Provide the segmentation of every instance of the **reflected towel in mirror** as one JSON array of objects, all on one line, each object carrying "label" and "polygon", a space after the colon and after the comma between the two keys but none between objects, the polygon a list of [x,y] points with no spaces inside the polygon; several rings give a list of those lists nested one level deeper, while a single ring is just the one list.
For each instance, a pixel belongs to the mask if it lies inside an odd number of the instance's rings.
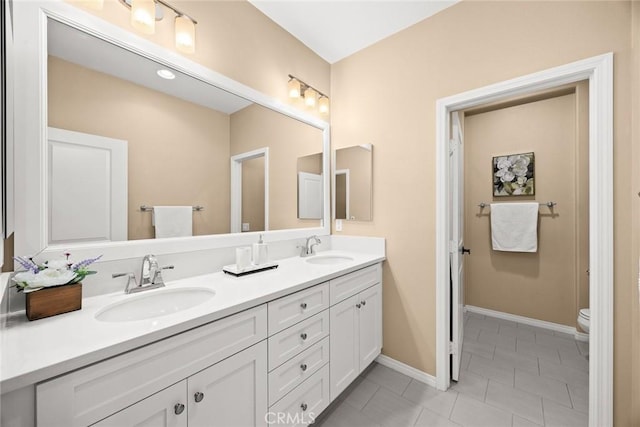
[{"label": "reflected towel in mirror", "polygon": [[182,237],[192,236],[193,206],[154,206],[152,214],[152,222],[155,228],[155,238]]}]

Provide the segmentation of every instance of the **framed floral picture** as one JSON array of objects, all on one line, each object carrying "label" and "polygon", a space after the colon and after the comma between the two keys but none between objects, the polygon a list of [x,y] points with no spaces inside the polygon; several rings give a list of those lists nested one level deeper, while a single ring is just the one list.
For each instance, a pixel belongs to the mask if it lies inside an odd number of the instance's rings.
[{"label": "framed floral picture", "polygon": [[493,157],[493,197],[510,196],[531,196],[535,195],[535,169],[534,152],[525,153],[510,155]]}]

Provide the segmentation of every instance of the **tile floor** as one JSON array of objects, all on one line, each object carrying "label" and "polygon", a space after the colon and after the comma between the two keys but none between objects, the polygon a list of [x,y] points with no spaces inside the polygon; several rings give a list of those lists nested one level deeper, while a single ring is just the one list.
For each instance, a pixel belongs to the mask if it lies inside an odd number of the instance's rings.
[{"label": "tile floor", "polygon": [[465,331],[460,381],[446,392],[442,392],[391,369],[375,363],[368,369],[322,414],[314,425],[324,427],[394,427],[417,426],[518,427],[541,426],[588,426],[588,344],[574,340],[572,336],[469,312],[465,316]]}]

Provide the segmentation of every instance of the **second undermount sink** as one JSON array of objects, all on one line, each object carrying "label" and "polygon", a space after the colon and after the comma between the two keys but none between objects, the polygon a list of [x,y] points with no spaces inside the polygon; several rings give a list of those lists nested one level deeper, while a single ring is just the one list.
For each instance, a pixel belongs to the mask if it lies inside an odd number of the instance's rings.
[{"label": "second undermount sink", "polygon": [[338,264],[354,260],[352,257],[339,255],[318,255],[306,259],[307,263],[319,265],[327,265]]},{"label": "second undermount sink", "polygon": [[204,288],[190,288],[170,289],[164,288],[160,290],[148,291],[148,294],[139,294],[126,299],[122,301],[111,304],[98,311],[95,316],[97,320],[107,322],[123,322],[149,319],[163,316],[179,312],[194,307],[203,303],[214,297],[215,291]]}]

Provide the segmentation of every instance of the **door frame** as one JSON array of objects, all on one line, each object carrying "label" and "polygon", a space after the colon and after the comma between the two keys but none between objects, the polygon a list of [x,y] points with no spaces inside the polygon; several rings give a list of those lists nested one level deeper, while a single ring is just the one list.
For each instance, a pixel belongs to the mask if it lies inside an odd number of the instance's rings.
[{"label": "door frame", "polygon": [[436,103],[436,325],[436,384],[438,389],[445,390],[450,386],[449,369],[449,305],[451,297],[449,290],[449,227],[452,213],[448,205],[448,199],[451,188],[448,165],[450,126],[450,112],[583,80],[589,80],[589,237],[590,274],[589,279],[591,317],[590,321],[589,364],[589,426],[610,427],[613,423],[613,223],[613,52],[600,55],[440,99]]},{"label": "door frame", "polygon": [[231,180],[230,209],[230,233],[238,233],[242,232],[242,162],[264,156],[264,231],[269,231],[269,147],[266,147],[231,156],[230,160]]}]

